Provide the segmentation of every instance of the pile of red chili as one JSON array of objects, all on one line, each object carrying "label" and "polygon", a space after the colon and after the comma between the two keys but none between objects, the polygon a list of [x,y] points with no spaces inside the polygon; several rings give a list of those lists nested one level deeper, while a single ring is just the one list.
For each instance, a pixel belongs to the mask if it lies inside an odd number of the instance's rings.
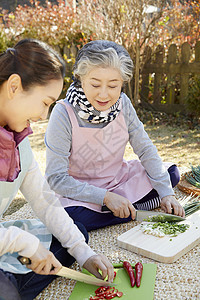
[{"label": "pile of red chili", "polygon": [[90,300],[97,300],[112,299],[116,297],[122,297],[123,295],[123,293],[118,291],[115,287],[102,287],[104,286],[100,287],[95,291],[96,296],[92,296],[91,295]]},{"label": "pile of red chili", "polygon": [[[137,287],[140,287],[143,269],[143,267],[142,263],[139,262],[135,264],[135,272],[134,274],[134,270],[130,263],[126,261],[124,261],[123,264],[118,264],[118,267],[123,267],[127,272],[129,276],[132,288],[133,287],[135,286],[135,283]],[[123,292],[119,292],[115,287],[109,287],[111,286],[106,287],[102,286],[103,287],[99,287],[95,292],[96,295],[89,298],[89,300],[99,300],[112,299],[116,297],[121,297],[123,296]],[[116,276],[116,272],[115,271],[115,275],[114,278]]]}]

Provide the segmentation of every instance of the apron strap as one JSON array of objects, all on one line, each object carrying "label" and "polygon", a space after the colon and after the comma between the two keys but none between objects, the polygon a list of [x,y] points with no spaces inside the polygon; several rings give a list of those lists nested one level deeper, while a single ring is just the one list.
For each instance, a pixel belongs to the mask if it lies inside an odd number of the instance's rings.
[{"label": "apron strap", "polygon": [[79,127],[79,125],[75,114],[73,110],[73,109],[70,104],[66,103],[62,100],[60,100],[56,102],[59,103],[65,106],[66,109],[68,113],[71,123],[74,128],[77,127]]}]

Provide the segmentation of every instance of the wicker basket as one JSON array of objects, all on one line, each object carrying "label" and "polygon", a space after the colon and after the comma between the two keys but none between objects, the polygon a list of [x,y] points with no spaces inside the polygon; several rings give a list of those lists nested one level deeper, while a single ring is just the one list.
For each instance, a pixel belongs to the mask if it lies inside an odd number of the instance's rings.
[{"label": "wicker basket", "polygon": [[178,186],[179,189],[184,192],[188,194],[191,194],[196,196],[200,195],[200,188],[198,188],[189,183],[185,178],[186,173],[182,175],[180,180],[177,186]]}]

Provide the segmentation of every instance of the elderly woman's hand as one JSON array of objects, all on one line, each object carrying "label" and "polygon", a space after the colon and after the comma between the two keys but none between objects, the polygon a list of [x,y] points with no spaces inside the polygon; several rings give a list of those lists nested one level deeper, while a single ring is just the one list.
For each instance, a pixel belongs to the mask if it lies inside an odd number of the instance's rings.
[{"label": "elderly woman's hand", "polygon": [[106,192],[106,194],[104,200],[104,204],[113,212],[114,216],[121,218],[128,218],[130,215],[130,213],[133,220],[134,220],[136,215],[135,210],[135,209],[130,201],[126,198],[117,194],[110,192]]},{"label": "elderly woman's hand", "polygon": [[166,212],[170,214],[172,213],[172,209],[174,210],[174,214],[178,216],[184,217],[185,216],[185,212],[183,208],[180,204],[176,199],[174,196],[170,195],[168,196],[166,196],[161,199],[161,205],[160,205],[162,209]]}]

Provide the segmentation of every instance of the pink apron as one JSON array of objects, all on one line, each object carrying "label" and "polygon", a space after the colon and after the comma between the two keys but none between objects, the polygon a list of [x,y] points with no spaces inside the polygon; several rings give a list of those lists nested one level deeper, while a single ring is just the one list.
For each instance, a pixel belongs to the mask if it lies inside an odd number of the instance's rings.
[{"label": "pink apron", "polygon": [[[130,202],[134,203],[143,197],[152,190],[152,186],[144,168],[138,160],[127,161],[123,159],[125,148],[129,139],[128,133],[122,110],[119,114],[116,119],[103,128],[92,128],[80,127],[72,107],[61,100],[60,103],[65,105],[71,121],[72,127],[72,141],[71,154],[69,158],[69,168],[68,172],[73,178],[82,182],[86,182],[91,185],[102,188],[120,195],[126,197]],[[101,205],[92,203],[79,201],[60,196],[60,201],[64,207],[73,206],[83,206],[96,211],[101,212]]]}]

